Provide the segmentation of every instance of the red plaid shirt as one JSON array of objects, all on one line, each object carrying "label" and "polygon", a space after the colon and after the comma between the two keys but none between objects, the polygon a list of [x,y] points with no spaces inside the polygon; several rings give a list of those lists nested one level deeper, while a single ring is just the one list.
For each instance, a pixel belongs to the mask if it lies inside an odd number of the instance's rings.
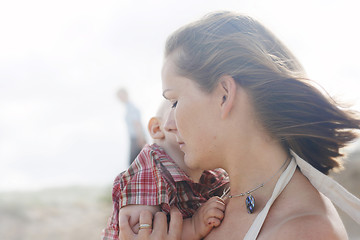
[{"label": "red plaid shirt", "polygon": [[131,165],[128,170],[118,175],[114,181],[112,196],[113,200],[113,213],[106,228],[103,232],[103,240],[118,240],[119,225],[118,221],[120,208],[130,204],[147,205],[159,205],[162,211],[168,214],[170,210],[170,206],[176,206],[185,218],[191,217],[200,205],[213,196],[221,195],[223,187],[230,181],[227,174],[223,169],[218,169],[211,171],[204,171],[198,183],[193,182],[186,174],[183,170],[178,167],[162,148],[155,144],[150,146],[146,145]]}]

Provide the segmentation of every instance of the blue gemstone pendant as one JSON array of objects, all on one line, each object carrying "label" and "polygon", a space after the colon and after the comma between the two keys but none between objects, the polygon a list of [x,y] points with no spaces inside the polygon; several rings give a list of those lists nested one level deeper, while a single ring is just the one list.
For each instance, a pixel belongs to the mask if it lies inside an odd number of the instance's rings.
[{"label": "blue gemstone pendant", "polygon": [[246,198],[246,205],[248,213],[251,214],[254,212],[255,204],[255,199],[250,193]]}]

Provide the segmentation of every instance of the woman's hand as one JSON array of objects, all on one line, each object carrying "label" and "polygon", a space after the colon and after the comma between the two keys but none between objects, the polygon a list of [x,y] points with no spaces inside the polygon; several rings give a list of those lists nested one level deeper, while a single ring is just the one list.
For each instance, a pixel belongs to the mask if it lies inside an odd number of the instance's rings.
[{"label": "woman's hand", "polygon": [[152,213],[146,210],[141,212],[139,224],[142,225],[151,226],[153,222],[153,229],[149,228],[143,228],[139,230],[138,234],[134,233],[131,228],[129,224],[129,217],[124,215],[120,215],[119,230],[119,239],[122,240],[180,240],[182,232],[182,223],[183,221],[182,216],[178,209],[172,207],[170,214],[171,218],[169,226],[169,232],[168,229],[166,215],[161,212],[157,212],[154,217],[154,222],[152,219]]}]

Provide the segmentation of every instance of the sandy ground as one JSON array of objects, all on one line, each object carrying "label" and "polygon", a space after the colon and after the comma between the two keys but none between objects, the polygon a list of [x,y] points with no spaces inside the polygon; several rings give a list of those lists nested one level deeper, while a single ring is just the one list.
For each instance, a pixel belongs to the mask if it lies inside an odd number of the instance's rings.
[{"label": "sandy ground", "polygon": [[101,230],[106,224],[111,212],[111,188],[87,188],[73,187],[71,188],[54,189],[37,192],[6,193],[0,194],[0,240],[7,240],[95,240],[99,240],[101,235]]},{"label": "sandy ground", "polygon": [[[102,188],[98,187],[76,187],[52,189],[35,192],[16,192],[0,193],[0,240],[96,240],[100,239],[102,229],[104,228],[111,213],[111,186]],[[337,180],[351,192],[360,198],[360,152],[350,156],[345,170],[338,175],[333,176]],[[351,240],[360,240],[360,227],[351,219],[344,214],[340,212],[342,218],[346,227]]]}]

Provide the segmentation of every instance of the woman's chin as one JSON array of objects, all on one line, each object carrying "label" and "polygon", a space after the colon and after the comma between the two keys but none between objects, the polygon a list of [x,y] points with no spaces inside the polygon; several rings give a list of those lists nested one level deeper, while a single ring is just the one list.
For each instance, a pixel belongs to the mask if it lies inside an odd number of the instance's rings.
[{"label": "woman's chin", "polygon": [[187,155],[185,152],[184,157],[184,161],[186,166],[190,169],[198,169],[199,167],[197,161],[192,157],[190,156],[192,155]]},{"label": "woman's chin", "polygon": [[184,153],[184,162],[187,167],[191,169],[193,169],[194,162],[190,159],[188,154]]}]

